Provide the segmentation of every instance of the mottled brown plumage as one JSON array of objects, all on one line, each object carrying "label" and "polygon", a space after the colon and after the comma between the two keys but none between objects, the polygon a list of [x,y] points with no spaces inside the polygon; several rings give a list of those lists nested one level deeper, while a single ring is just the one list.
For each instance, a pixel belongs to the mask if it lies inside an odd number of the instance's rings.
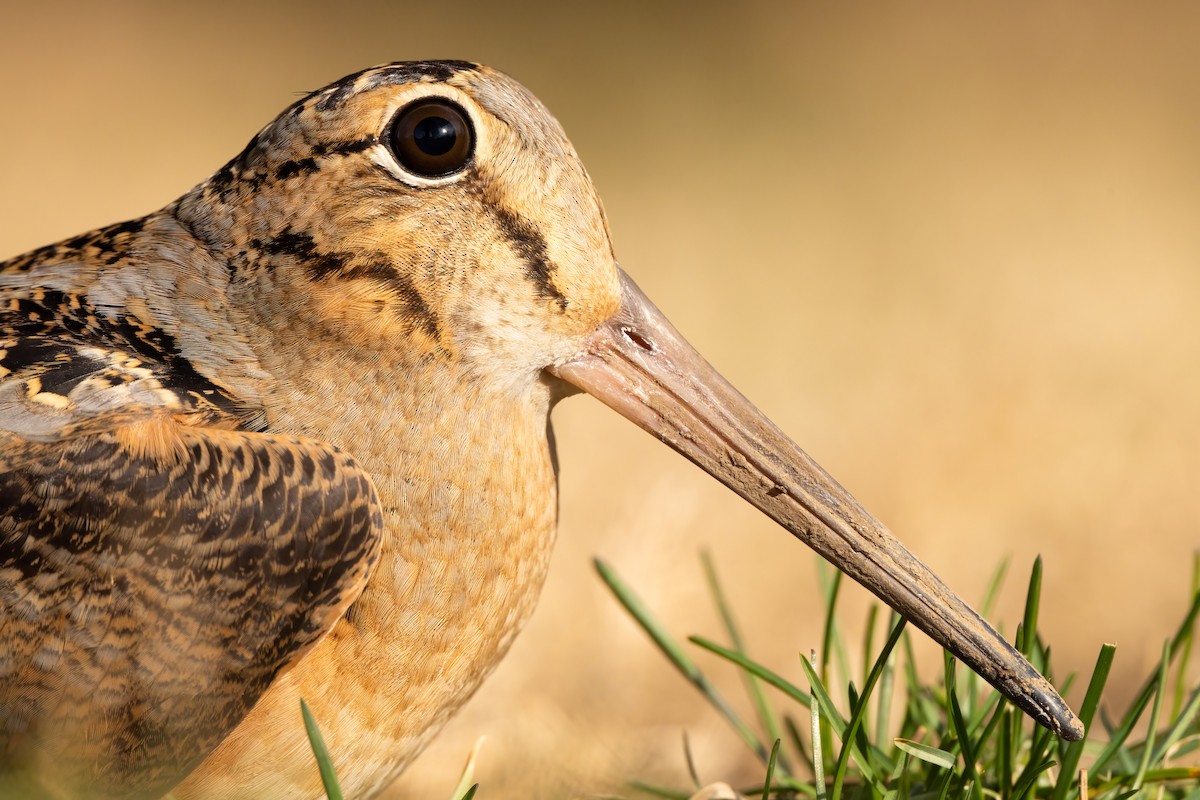
[{"label": "mottled brown plumage", "polygon": [[532,609],[546,569],[556,518],[555,469],[547,416],[555,401],[581,388],[592,392],[705,468],[905,613],[1046,724],[1077,736],[1077,724],[1049,685],[829,478],[701,360],[616,267],[601,204],[559,125],[526,90],[500,73],[462,61],[390,64],[347,77],[294,103],[211,178],[160,212],[45,247],[0,265],[0,765],[0,789],[40,796],[224,798],[320,797],[319,782],[297,713],[299,698],[309,701],[335,756],[348,796],[368,797],[393,780],[498,662]]}]

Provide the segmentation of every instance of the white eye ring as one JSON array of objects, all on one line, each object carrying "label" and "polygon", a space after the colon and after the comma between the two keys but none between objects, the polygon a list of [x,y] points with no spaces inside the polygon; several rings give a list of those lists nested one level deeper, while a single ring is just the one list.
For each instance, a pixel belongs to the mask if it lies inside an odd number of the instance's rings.
[{"label": "white eye ring", "polygon": [[388,172],[394,177],[411,186],[423,188],[446,185],[462,178],[476,161],[480,144],[477,132],[480,126],[463,104],[441,94],[429,94],[409,101],[393,114],[378,144],[370,148],[371,161]]}]

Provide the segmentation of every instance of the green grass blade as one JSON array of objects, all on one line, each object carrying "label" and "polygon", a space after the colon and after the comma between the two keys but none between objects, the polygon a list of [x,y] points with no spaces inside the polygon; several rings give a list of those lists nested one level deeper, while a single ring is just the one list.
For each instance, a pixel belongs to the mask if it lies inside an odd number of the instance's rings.
[{"label": "green grass blade", "polygon": [[454,790],[451,795],[452,800],[466,800],[467,796],[474,794],[474,772],[478,757],[486,738],[485,736],[480,736],[472,747]]},{"label": "green grass blade", "polygon": [[[895,762],[895,767],[889,779],[889,785],[896,787],[894,791],[897,797],[912,797],[912,771],[910,767],[913,762],[913,756],[901,749],[901,753]],[[911,740],[904,739],[910,743]]]},{"label": "green grass blade", "polygon": [[868,611],[867,619],[864,629],[864,636],[862,656],[862,678],[865,686],[867,672],[872,661],[873,643],[877,619],[879,615],[879,606],[872,603]]},{"label": "green grass blade", "polygon": [[964,767],[962,779],[964,787],[970,781],[972,797],[981,798],[981,788],[976,774],[977,768],[975,755],[968,729],[963,716],[957,696],[955,672],[956,659],[944,650],[945,664],[945,688],[950,715],[951,726],[963,755]]},{"label": "green grass blade", "polygon": [[764,666],[752,660],[744,654],[721,645],[699,636],[691,636],[688,641],[715,654],[735,664],[783,692],[789,697],[807,707],[812,703],[811,695]]},{"label": "green grass blade", "polygon": [[[866,623],[864,629],[864,634],[861,664],[863,685],[865,686],[869,669],[873,661],[872,657],[876,625],[879,615],[879,606],[873,603],[869,607]],[[865,740],[870,729],[870,710],[864,707],[863,721],[858,735]]]},{"label": "green grass blade", "polygon": [[999,714],[1001,721],[999,764],[1000,794],[1001,800],[1009,800],[1013,787],[1014,761],[1014,728],[1012,719],[1015,712],[1011,707],[1003,707]]},{"label": "green grass blade", "polygon": [[702,785],[690,746],[689,738],[686,729],[682,734],[682,743],[684,751],[686,766],[693,785],[693,789],[700,789]]},{"label": "green grass blade", "polygon": [[901,639],[904,649],[904,673],[907,696],[906,716],[913,727],[923,727],[933,730],[938,726],[938,716],[934,704],[930,702],[929,693],[924,690],[917,671],[911,636],[907,629]]},{"label": "green grass blade", "polygon": [[[1093,773],[1099,774],[1113,757],[1124,753],[1124,743],[1152,698],[1156,687],[1159,671],[1157,670],[1147,680],[1131,705],[1120,725],[1110,732],[1110,740],[1090,768]],[[1170,651],[1172,659],[1179,653],[1184,642],[1191,640],[1200,610],[1200,592],[1193,596],[1192,603],[1187,614],[1171,640]]]},{"label": "green grass blade", "polygon": [[[1171,782],[1200,780],[1200,767],[1171,767],[1151,770],[1146,773],[1143,788],[1153,785]],[[1123,793],[1115,794],[1115,790],[1128,780],[1129,775],[1117,775],[1102,783],[1095,791],[1094,796],[1098,798],[1102,795],[1108,800],[1110,792],[1113,800],[1119,797],[1127,797],[1138,794],[1140,790],[1129,790]],[[1200,793],[1200,787],[1188,793],[1187,798],[1191,798]]]},{"label": "green grass blade", "polygon": [[893,741],[897,748],[914,757],[942,769],[952,770],[958,757],[951,752],[910,740],[897,737]]},{"label": "green grass blade", "polygon": [[843,574],[831,566],[823,558],[818,563],[818,572],[825,591],[825,603],[826,613],[822,646],[820,674],[824,682],[830,681],[829,662],[831,658],[836,657],[839,672],[843,679],[849,681],[851,676],[849,661],[836,619],[835,615]]},{"label": "green grass blade", "polygon": [[717,711],[722,715],[743,741],[759,759],[765,763],[768,756],[766,749],[749,726],[745,724],[673,637],[666,630],[632,591],[603,560],[595,559],[594,564],[600,576],[622,605],[651,638],[660,650],[684,677],[693,684]]},{"label": "green grass blade", "polygon": [[986,619],[991,615],[1007,574],[1010,560],[1007,556],[1003,558],[989,581],[979,607],[980,615]]},{"label": "green grass blade", "polygon": [[[977,730],[991,714],[994,720],[994,712],[1005,699],[997,691],[990,691],[975,701],[970,716],[966,720],[966,726],[969,731]],[[968,669],[967,672],[974,676],[974,671]],[[989,730],[985,735],[991,735]],[[989,725],[985,730],[993,727]]]},{"label": "green grass blade", "polygon": [[804,743],[798,727],[792,717],[787,714],[783,714],[783,723],[793,747],[799,759],[800,763],[811,764],[811,758]]},{"label": "green grass blade", "polygon": [[1003,698],[997,693],[993,693],[982,709],[980,714],[974,719],[968,722],[968,730],[977,730],[982,723],[987,713],[992,714],[983,728],[980,735],[973,740],[972,749],[976,754],[983,753],[991,738],[997,730],[1000,730],[1003,717],[1000,712],[1004,705]]},{"label": "green grass blade", "polygon": [[1042,574],[1042,561],[1040,555],[1034,561],[1029,582],[1021,633],[1018,638],[1018,649],[1028,658],[1032,659],[1037,636],[1037,623],[1040,605],[1040,594]]},{"label": "green grass blade", "polygon": [[[1176,675],[1175,698],[1171,718],[1178,717],[1182,707],[1183,699],[1187,692],[1188,670],[1195,633],[1194,628],[1190,628],[1186,632],[1181,643],[1179,663]],[[1193,597],[1200,593],[1200,551],[1193,554],[1191,593]]]},{"label": "green grass blade", "polygon": [[[879,681],[879,688],[876,694],[877,700],[876,704],[875,731],[875,741],[880,742],[886,742],[890,729],[892,700],[893,696],[895,667],[893,659],[888,659],[885,663],[883,672]],[[889,617],[889,625],[894,628],[902,617],[893,611]]]},{"label": "green grass blade", "polygon": [[1191,695],[1174,719],[1173,723],[1156,750],[1151,760],[1152,765],[1163,762],[1172,748],[1179,742],[1188,731],[1200,708],[1200,689],[1196,689]]},{"label": "green grass blade", "polygon": [[953,782],[955,775],[954,771],[948,771],[942,776],[940,789],[937,796],[939,800],[945,800],[948,798],[951,786]]},{"label": "green grass blade", "polygon": [[698,683],[704,680],[703,674],[683,649],[649,611],[641,601],[607,564],[597,559],[594,564],[600,576],[624,607],[674,666],[692,683]]},{"label": "green grass blade", "polygon": [[820,711],[826,718],[826,724],[839,739],[844,742],[844,736],[847,723],[836,707],[832,699],[825,689],[824,685],[816,671],[816,661],[815,656],[811,659],[800,658],[802,666],[810,683],[811,693]]},{"label": "green grass blade", "polygon": [[1115,652],[1115,645],[1106,644],[1101,647],[1083,703],[1080,709],[1080,718],[1085,728],[1084,739],[1069,744],[1063,757],[1063,764],[1052,796],[1053,800],[1066,800],[1067,794],[1075,778],[1081,756],[1090,733],[1093,719],[1109,674]]},{"label": "green grass blade", "polygon": [[1145,741],[1143,745],[1143,751],[1134,780],[1132,788],[1136,790],[1141,788],[1150,765],[1152,753],[1157,732],[1158,719],[1162,708],[1164,696],[1166,692],[1167,674],[1170,662],[1170,643],[1165,641],[1158,677],[1157,690],[1155,694]]},{"label": "green grass blade", "polygon": [[766,772],[762,794],[762,800],[769,800],[775,766],[780,751],[781,739],[776,739],[773,744],[767,764]]},{"label": "green grass blade", "polygon": [[[829,731],[842,742],[843,747],[847,746],[848,724],[837,709],[816,672],[816,657],[814,652],[812,660],[801,658],[801,664],[810,682],[813,696],[816,701],[809,710],[817,710],[824,716],[822,729]],[[855,758],[860,770],[867,781],[874,783],[877,779],[870,758],[859,753]],[[826,752],[829,739],[823,736],[820,749],[814,741],[814,764],[821,763],[822,776],[824,772],[824,763],[817,758],[816,751]],[[820,735],[821,731],[814,727],[814,734]]]},{"label": "green grass blade", "polygon": [[[840,795],[852,749],[860,750],[862,759],[869,759],[871,755],[870,745],[864,740],[859,742],[856,735],[863,725],[869,698],[883,671],[885,665],[905,628],[905,620],[901,619],[895,626],[870,671],[862,692],[856,703],[848,726],[836,767],[831,797],[836,800]],[[868,771],[860,759],[859,768],[867,775]]]},{"label": "green grass blade", "polygon": [[1039,776],[1044,772],[1054,766],[1056,762],[1050,759],[1040,762],[1036,768],[1032,766],[1033,762],[1031,762],[1029,767],[1025,771],[1015,787],[1012,794],[1013,800],[1020,800],[1025,797],[1035,788],[1035,784]]},{"label": "green grass blade", "polygon": [[968,778],[973,771],[974,759],[968,732],[957,701],[956,680],[956,669],[957,659],[947,651],[943,651],[944,665],[943,687],[946,698],[949,720],[951,724],[950,730],[954,735],[958,747],[963,755],[966,768],[966,774]]},{"label": "green grass blade", "polygon": [[1180,781],[1185,780],[1194,781],[1200,778],[1200,767],[1174,767],[1148,771],[1145,777],[1145,784],[1152,784],[1173,781]]},{"label": "green grass blade", "polygon": [[[1019,800],[1025,790],[1031,788],[1042,771],[1051,767],[1057,762],[1047,757],[1046,752],[1054,737],[1050,731],[1039,726],[1034,726],[1031,740],[1025,753],[1026,764],[1015,784],[1011,795],[1014,800]],[[1017,743],[1014,749],[1014,753],[1020,753],[1025,751],[1025,746],[1020,740],[1018,727]],[[1019,727],[1023,721],[1024,715],[1018,715],[1016,722]]]},{"label": "green grass blade", "polygon": [[[813,697],[818,701],[810,705],[811,727],[811,738],[813,750],[813,763],[814,781],[818,800],[826,800],[826,788],[824,772],[824,751],[822,745],[822,721],[821,717],[822,697],[828,698],[820,684],[820,680],[816,673],[816,654],[813,652],[811,659],[807,660],[801,655],[801,662],[810,681]],[[832,709],[832,702],[828,707]]]},{"label": "green grass blade", "polygon": [[[700,556],[710,592],[734,650],[743,655],[748,651],[717,574],[715,565],[709,552],[705,550]],[[762,687],[752,671],[743,670],[742,675],[746,689],[768,740],[772,741],[782,739],[782,732],[780,726],[767,701]],[[781,771],[789,775],[792,771],[785,754],[779,753],[779,760]]]},{"label": "green grass blade", "polygon": [[310,744],[317,762],[322,783],[328,800],[343,800],[343,796],[327,749],[316,722],[306,702],[302,699],[300,703],[302,715]]},{"label": "green grass blade", "polygon": [[[852,681],[847,688],[849,708],[851,712],[851,716],[848,721],[847,734],[851,739],[860,753],[869,754],[871,750],[871,746],[867,738],[863,725],[866,716],[861,713],[863,709],[858,692]],[[839,753],[839,760],[845,751],[844,743]],[[857,717],[858,724],[854,725]]]}]

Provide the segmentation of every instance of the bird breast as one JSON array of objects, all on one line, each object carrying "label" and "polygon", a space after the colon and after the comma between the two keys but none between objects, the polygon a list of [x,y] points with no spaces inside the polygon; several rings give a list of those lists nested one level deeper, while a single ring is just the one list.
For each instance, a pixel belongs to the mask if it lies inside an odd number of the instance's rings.
[{"label": "bird breast", "polygon": [[[394,779],[495,667],[532,611],[545,577],[554,538],[557,510],[554,462],[548,433],[549,391],[535,391],[525,399],[474,396],[467,402],[418,404],[381,421],[379,409],[343,408],[339,417],[329,409],[311,409],[337,422],[321,437],[354,452],[374,479],[384,510],[386,531],[379,562],[362,595],[345,616],[295,667],[280,676],[231,736],[173,793],[176,798],[323,797],[299,713],[300,698],[309,704],[329,746],[347,796],[366,796]],[[260,734],[267,719],[289,726],[266,740]],[[295,430],[301,421],[276,416],[270,423]],[[317,406],[334,402],[308,396],[304,401]],[[285,406],[295,415],[305,405],[293,401]]]}]

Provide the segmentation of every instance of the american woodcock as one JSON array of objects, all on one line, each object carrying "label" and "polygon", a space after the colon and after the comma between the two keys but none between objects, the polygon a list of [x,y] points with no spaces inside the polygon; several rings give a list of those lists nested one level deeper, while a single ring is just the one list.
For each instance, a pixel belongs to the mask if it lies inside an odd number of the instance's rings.
[{"label": "american woodcock", "polygon": [[495,666],[532,610],[546,571],[556,523],[556,475],[549,412],[557,400],[581,390],[594,395],[708,471],[914,622],[1044,725],[1071,739],[1083,729],[1046,680],[697,354],[618,267],[594,187],[559,125],[528,91],[501,73],[469,63],[438,61],[386,65],[349,76],[294,103],[211,178],[159,212],[47,246],[0,265],[0,770],[7,790],[40,797],[315,798],[322,795],[297,708],[304,697],[323,728],[349,796],[367,798],[392,781]]}]

